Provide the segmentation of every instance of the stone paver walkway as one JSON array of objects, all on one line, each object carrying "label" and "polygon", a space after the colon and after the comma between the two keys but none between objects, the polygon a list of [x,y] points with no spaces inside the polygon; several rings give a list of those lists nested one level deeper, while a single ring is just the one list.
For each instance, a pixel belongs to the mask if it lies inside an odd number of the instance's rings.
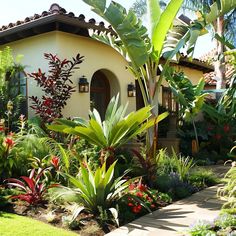
[{"label": "stone paver walkway", "polygon": [[[124,226],[123,226],[108,234],[105,236],[121,236],[125,235],[134,236],[166,236],[183,235],[187,227],[192,224],[196,222],[200,219],[203,220],[212,220],[217,217],[223,202],[216,197],[217,190],[219,186],[213,186],[197,193],[187,198],[183,199],[156,211],[150,214],[148,214]],[[221,167],[217,168],[218,174],[224,174],[230,168]]]}]

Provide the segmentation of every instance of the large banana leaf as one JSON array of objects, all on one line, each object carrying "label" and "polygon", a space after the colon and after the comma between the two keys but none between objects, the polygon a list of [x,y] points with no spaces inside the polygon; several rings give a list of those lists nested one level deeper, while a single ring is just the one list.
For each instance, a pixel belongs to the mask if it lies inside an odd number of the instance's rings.
[{"label": "large banana leaf", "polygon": [[137,68],[145,64],[148,59],[148,50],[144,39],[147,37],[147,29],[143,26],[141,22],[132,11],[127,12],[125,8],[119,4],[113,1],[106,7],[107,3],[108,4],[106,0],[98,0],[94,1],[90,0],[82,0],[86,3],[91,6],[93,11],[95,12],[103,18],[108,22],[109,22],[119,37],[122,41],[126,49],[130,59]]},{"label": "large banana leaf", "polygon": [[219,16],[222,16],[228,13],[236,8],[236,1],[234,0],[218,0],[213,3],[210,8],[210,12],[205,16],[206,23],[209,24],[213,23]]},{"label": "large banana leaf", "polygon": [[162,49],[168,32],[171,27],[176,16],[183,2],[183,0],[171,0],[164,11],[162,13],[158,22],[154,22],[158,20],[158,16],[153,13],[152,14],[152,9],[156,10],[157,6],[156,8],[157,1],[153,0],[148,0],[149,4],[149,8],[148,8],[150,12],[149,15],[154,15],[153,20],[154,21],[151,25],[156,24],[155,30],[153,32],[152,38],[152,42],[154,49],[158,56],[158,59],[161,55]]}]

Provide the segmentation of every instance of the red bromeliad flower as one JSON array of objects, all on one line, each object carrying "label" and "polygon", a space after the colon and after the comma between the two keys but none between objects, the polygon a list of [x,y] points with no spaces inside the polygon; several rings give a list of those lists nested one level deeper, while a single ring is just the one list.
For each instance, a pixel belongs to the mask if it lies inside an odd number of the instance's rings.
[{"label": "red bromeliad flower", "polygon": [[56,168],[54,169],[58,169],[59,167],[59,161],[60,161],[59,157],[55,156],[53,156],[51,160],[51,164]]},{"label": "red bromeliad flower", "polygon": [[15,142],[10,138],[8,137],[6,138],[5,138],[4,142],[7,146],[8,147],[10,148],[13,147]]},{"label": "red bromeliad flower", "polygon": [[227,124],[225,124],[223,128],[224,132],[227,133],[230,131],[230,126]]}]

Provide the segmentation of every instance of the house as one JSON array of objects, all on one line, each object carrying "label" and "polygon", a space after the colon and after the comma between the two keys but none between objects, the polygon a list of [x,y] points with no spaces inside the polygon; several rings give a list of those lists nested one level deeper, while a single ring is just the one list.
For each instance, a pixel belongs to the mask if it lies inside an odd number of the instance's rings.
[{"label": "house", "polygon": [[[39,67],[43,71],[47,71],[48,65],[43,56],[44,52],[55,54],[62,59],[66,58],[69,59],[75,56],[79,53],[84,57],[84,62],[80,65],[80,69],[75,71],[72,80],[77,90],[72,96],[62,114],[66,117],[80,116],[87,117],[91,102],[104,117],[105,109],[111,97],[120,92],[120,101],[122,105],[129,101],[128,112],[135,110],[143,105],[137,88],[137,98],[128,96],[127,91],[128,87],[131,88],[131,83],[135,84],[135,79],[131,73],[126,69],[127,61],[114,49],[106,45],[91,38],[90,35],[91,31],[101,31],[109,33],[114,33],[111,27],[105,28],[103,21],[97,24],[94,19],[86,20],[83,14],[76,16],[71,12],[67,13],[65,9],[61,8],[58,4],[52,4],[49,10],[35,15],[31,17],[26,17],[25,20],[16,22],[0,28],[0,49],[9,46],[12,48],[14,55],[23,54],[22,64],[26,65],[26,71],[29,73],[36,71]],[[173,63],[173,66],[185,72],[188,77],[195,83],[202,77],[204,73],[212,71],[213,68],[198,60],[189,61],[186,57],[182,57],[178,64]],[[33,79],[28,78],[26,86],[27,98],[33,95],[41,96],[42,92]],[[90,87],[88,93],[79,93],[78,88],[78,80],[85,75]],[[163,104],[171,104],[172,97],[168,96],[163,96]],[[28,101],[28,117],[34,116],[34,112],[30,107],[30,101]],[[168,85],[163,84],[164,88]]]}]

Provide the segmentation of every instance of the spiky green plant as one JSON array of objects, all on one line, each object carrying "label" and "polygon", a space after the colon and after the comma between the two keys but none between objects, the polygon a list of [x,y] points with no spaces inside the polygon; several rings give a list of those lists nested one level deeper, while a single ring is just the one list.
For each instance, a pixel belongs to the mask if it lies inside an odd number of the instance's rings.
[{"label": "spiky green plant", "polygon": [[102,121],[100,116],[97,110],[93,109],[90,113],[90,120],[88,121],[81,118],[76,119],[75,122],[61,119],[57,119],[56,122],[57,124],[49,125],[48,128],[54,131],[64,132],[64,133],[77,135],[91,143],[101,148],[101,154],[100,158],[102,165],[105,160],[109,158],[109,162],[113,163],[115,159],[114,154],[115,149],[126,143],[130,140],[146,130],[159,122],[169,114],[166,112],[161,114],[157,117],[151,119],[151,107],[149,106],[143,108],[135,112],[132,112],[125,116],[127,106],[119,106],[119,95],[116,96],[112,98],[107,108],[104,121]]},{"label": "spiky green plant", "polygon": [[59,188],[54,192],[55,199],[62,198],[65,202],[74,203],[78,206],[73,210],[71,221],[75,219],[82,210],[86,210],[92,213],[96,216],[99,216],[101,210],[104,211],[110,211],[117,221],[118,211],[114,208],[118,200],[123,196],[123,192],[128,188],[130,181],[123,179],[124,176],[127,172],[124,173],[124,175],[117,178],[114,177],[114,174],[116,162],[114,162],[106,171],[106,162],[94,172],[87,166],[81,166],[80,170],[80,174],[76,177],[67,174],[65,175],[68,179],[71,185],[72,186]]}]

